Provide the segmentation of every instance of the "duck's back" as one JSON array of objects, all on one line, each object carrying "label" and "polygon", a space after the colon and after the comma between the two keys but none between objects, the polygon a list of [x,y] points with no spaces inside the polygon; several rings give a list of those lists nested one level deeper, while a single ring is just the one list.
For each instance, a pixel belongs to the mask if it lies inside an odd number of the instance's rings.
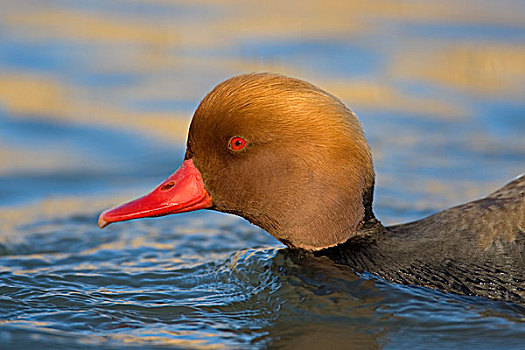
[{"label": "duck's back", "polygon": [[482,296],[494,299],[525,302],[525,176],[523,175],[485,198],[451,208],[414,222],[385,228],[378,222],[374,220],[366,224],[367,228],[343,245],[325,250],[322,254],[328,256],[337,262],[349,265],[359,271],[369,271],[395,283],[414,284],[461,294]]},{"label": "duck's back", "polygon": [[389,234],[403,242],[401,249],[405,251],[408,265],[405,273],[399,274],[410,283],[411,275],[415,279],[426,279],[429,286],[435,285],[447,290],[467,294],[481,295],[497,299],[525,301],[525,174],[495,192],[484,198],[448,209],[423,219],[407,224],[393,226],[388,228]]}]

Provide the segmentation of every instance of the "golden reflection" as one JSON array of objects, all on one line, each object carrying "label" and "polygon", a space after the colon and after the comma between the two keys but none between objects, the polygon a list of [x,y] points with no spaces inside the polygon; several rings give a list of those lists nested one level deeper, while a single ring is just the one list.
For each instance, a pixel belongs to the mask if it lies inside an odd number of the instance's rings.
[{"label": "golden reflection", "polygon": [[449,119],[456,119],[461,118],[468,114],[464,107],[434,98],[413,97],[393,88],[390,84],[367,80],[359,80],[349,81],[321,78],[320,85],[346,102],[352,108],[357,110],[363,108],[368,108],[408,113],[418,114],[424,116],[430,116]]},{"label": "golden reflection", "polygon": [[25,326],[35,326],[46,327],[51,325],[50,323],[46,322],[37,321],[19,320],[0,320],[0,324],[13,324]]},{"label": "golden reflection", "polygon": [[[189,44],[195,46],[221,46],[245,38],[272,38],[297,37],[320,38],[345,36],[363,31],[368,32],[376,30],[369,22],[377,22],[376,27],[389,20],[412,22],[451,22],[523,25],[523,14],[493,2],[485,2],[480,7],[477,1],[465,1],[462,6],[458,6],[456,1],[448,0],[437,2],[397,1],[392,0],[344,1],[324,1],[318,0],[296,1],[286,1],[272,0],[263,2],[230,0],[216,1],[207,0],[187,1],[161,1],[163,5],[172,4],[173,8],[167,9],[174,12],[186,3],[212,12],[216,10],[221,15],[200,20],[187,16],[151,18],[137,14],[123,14],[115,15],[68,9],[32,8],[22,5],[3,15],[3,22],[9,25],[24,28],[24,34],[28,31],[35,37],[63,37],[73,40],[145,43],[165,47]],[[145,3],[152,2],[141,0]]]},{"label": "golden reflection", "polygon": [[59,84],[54,83],[42,76],[24,73],[22,74],[5,74],[0,74],[0,102],[5,109],[14,114],[43,115],[53,116],[54,115],[67,113],[64,103],[66,98]]},{"label": "golden reflection", "polygon": [[189,123],[188,116],[178,116],[174,113],[160,112],[148,112],[142,113],[120,109],[116,106],[111,106],[81,99],[77,96],[82,95],[88,96],[89,92],[77,87],[70,86],[49,76],[30,75],[26,73],[13,73],[0,75],[0,103],[10,115],[28,118],[39,118],[77,123],[99,125],[144,132],[151,135],[163,138],[165,142],[180,142],[185,140],[187,128]]},{"label": "golden reflection", "polygon": [[[217,334],[213,333],[208,333],[200,331],[177,331],[177,332],[160,329],[146,329],[142,330],[137,330],[132,334],[113,334],[108,337],[129,344],[150,344],[168,345],[188,349],[203,349],[208,350],[223,349],[227,347],[217,342]],[[208,338],[215,343],[208,343],[207,338]]]},{"label": "golden reflection", "polygon": [[438,47],[433,50],[427,50],[407,52],[399,52],[392,69],[393,73],[406,79],[421,80],[470,91],[478,94],[489,95],[499,94],[518,101],[522,101],[525,85],[525,47],[508,44],[478,45],[466,44]]},{"label": "golden reflection", "polygon": [[[79,343],[84,344],[96,343],[102,346],[109,340],[115,340],[127,344],[160,345],[166,346],[167,345],[174,346],[178,348],[211,350],[220,349],[225,349],[224,345],[216,343],[218,337],[217,334],[198,331],[179,331],[175,332],[162,329],[157,329],[148,328],[141,330],[136,330],[131,334],[117,333],[100,336],[91,333],[89,337],[82,337],[78,338]],[[53,328],[53,324],[48,322],[21,320],[0,320],[0,324],[7,324],[20,327],[36,328],[54,334],[59,334],[60,332]],[[209,341],[215,342],[212,345]]]},{"label": "golden reflection", "polygon": [[[66,37],[70,39],[84,42],[94,41],[126,43],[142,43],[158,47],[168,47],[177,42],[177,35],[158,23],[154,26],[137,18],[127,19],[123,16],[111,16],[100,12],[96,13],[86,11],[85,12],[64,10],[53,11],[47,10],[27,11],[6,15],[3,20],[9,25],[23,27],[31,31],[33,37]],[[40,31],[41,28],[46,28],[45,32]]]}]

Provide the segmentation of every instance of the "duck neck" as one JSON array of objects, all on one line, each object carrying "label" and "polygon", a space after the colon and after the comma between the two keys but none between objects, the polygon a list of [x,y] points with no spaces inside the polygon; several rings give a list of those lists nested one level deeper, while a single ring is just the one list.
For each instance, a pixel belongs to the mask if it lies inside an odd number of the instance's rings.
[{"label": "duck neck", "polygon": [[359,273],[366,271],[379,274],[385,267],[383,263],[383,259],[390,255],[388,251],[389,243],[384,241],[389,241],[388,230],[374,217],[371,219],[362,223],[356,232],[346,242],[336,246],[313,252],[315,256],[325,256],[337,263],[347,265]]},{"label": "duck neck", "polygon": [[364,216],[362,221],[359,227],[370,222],[377,222],[377,219],[376,219],[372,209],[375,181],[372,181],[372,184],[364,190],[363,197]]},{"label": "duck neck", "polygon": [[366,270],[370,270],[371,266],[377,264],[377,257],[381,250],[382,245],[381,241],[387,237],[387,230],[375,216],[372,208],[374,189],[374,182],[363,193],[364,216],[357,228],[347,241],[339,245],[321,250],[314,253],[317,256],[326,256],[339,263],[350,265],[358,271]]}]

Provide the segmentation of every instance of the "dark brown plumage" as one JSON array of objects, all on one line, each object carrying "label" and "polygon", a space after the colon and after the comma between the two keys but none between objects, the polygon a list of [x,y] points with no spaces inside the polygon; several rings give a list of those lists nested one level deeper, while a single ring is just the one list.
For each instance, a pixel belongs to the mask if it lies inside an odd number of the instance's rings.
[{"label": "dark brown plumage", "polygon": [[[203,200],[195,205],[190,202],[177,212],[210,207],[215,210],[236,214],[263,228],[290,248],[313,251],[315,255],[326,255],[336,262],[348,265],[357,271],[368,271],[394,282],[420,285],[461,294],[476,295],[497,299],[525,302],[525,175],[518,178],[488,197],[452,208],[408,224],[385,227],[375,218],[372,209],[374,174],[371,154],[360,123],[355,115],[337,98],[306,82],[274,74],[248,74],[232,78],[220,84],[205,97],[195,112],[189,131],[185,164],[187,169],[199,173],[195,181],[202,183],[208,194],[197,191]],[[135,218],[118,208],[101,214],[101,228],[111,222]],[[237,137],[247,142],[234,150],[229,143]]]},{"label": "dark brown plumage", "polygon": [[384,228],[377,220],[368,221],[349,241],[342,245],[315,253],[325,255],[337,262],[349,265],[358,271],[368,271],[394,282],[405,284],[415,284],[461,294],[481,296],[496,299],[525,303],[525,174],[485,198],[451,208],[414,222]]}]

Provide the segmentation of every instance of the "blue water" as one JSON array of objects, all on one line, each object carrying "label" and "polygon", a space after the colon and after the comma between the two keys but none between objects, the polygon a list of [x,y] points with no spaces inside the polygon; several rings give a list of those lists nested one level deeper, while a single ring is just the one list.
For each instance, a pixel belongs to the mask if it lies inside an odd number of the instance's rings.
[{"label": "blue water", "polygon": [[232,75],[252,71],[275,71],[309,80],[339,96],[359,115],[374,153],[377,180],[375,212],[385,225],[409,221],[487,194],[525,171],[525,21],[522,1],[507,1],[502,5],[428,2],[394,7],[389,3],[320,2],[214,3],[99,1],[52,1],[47,3],[24,1],[0,2],[0,345],[1,349],[267,348],[290,349],[441,349],[445,348],[520,349],[525,343],[525,308],[521,305],[450,294],[419,287],[395,285],[368,274],[359,275],[328,260],[289,251],[265,232],[237,217],[206,211],[114,224],[101,231],[97,226],[97,215],[104,209],[149,191],[178,167],[184,156],[186,127],[198,102],[216,83]]}]

